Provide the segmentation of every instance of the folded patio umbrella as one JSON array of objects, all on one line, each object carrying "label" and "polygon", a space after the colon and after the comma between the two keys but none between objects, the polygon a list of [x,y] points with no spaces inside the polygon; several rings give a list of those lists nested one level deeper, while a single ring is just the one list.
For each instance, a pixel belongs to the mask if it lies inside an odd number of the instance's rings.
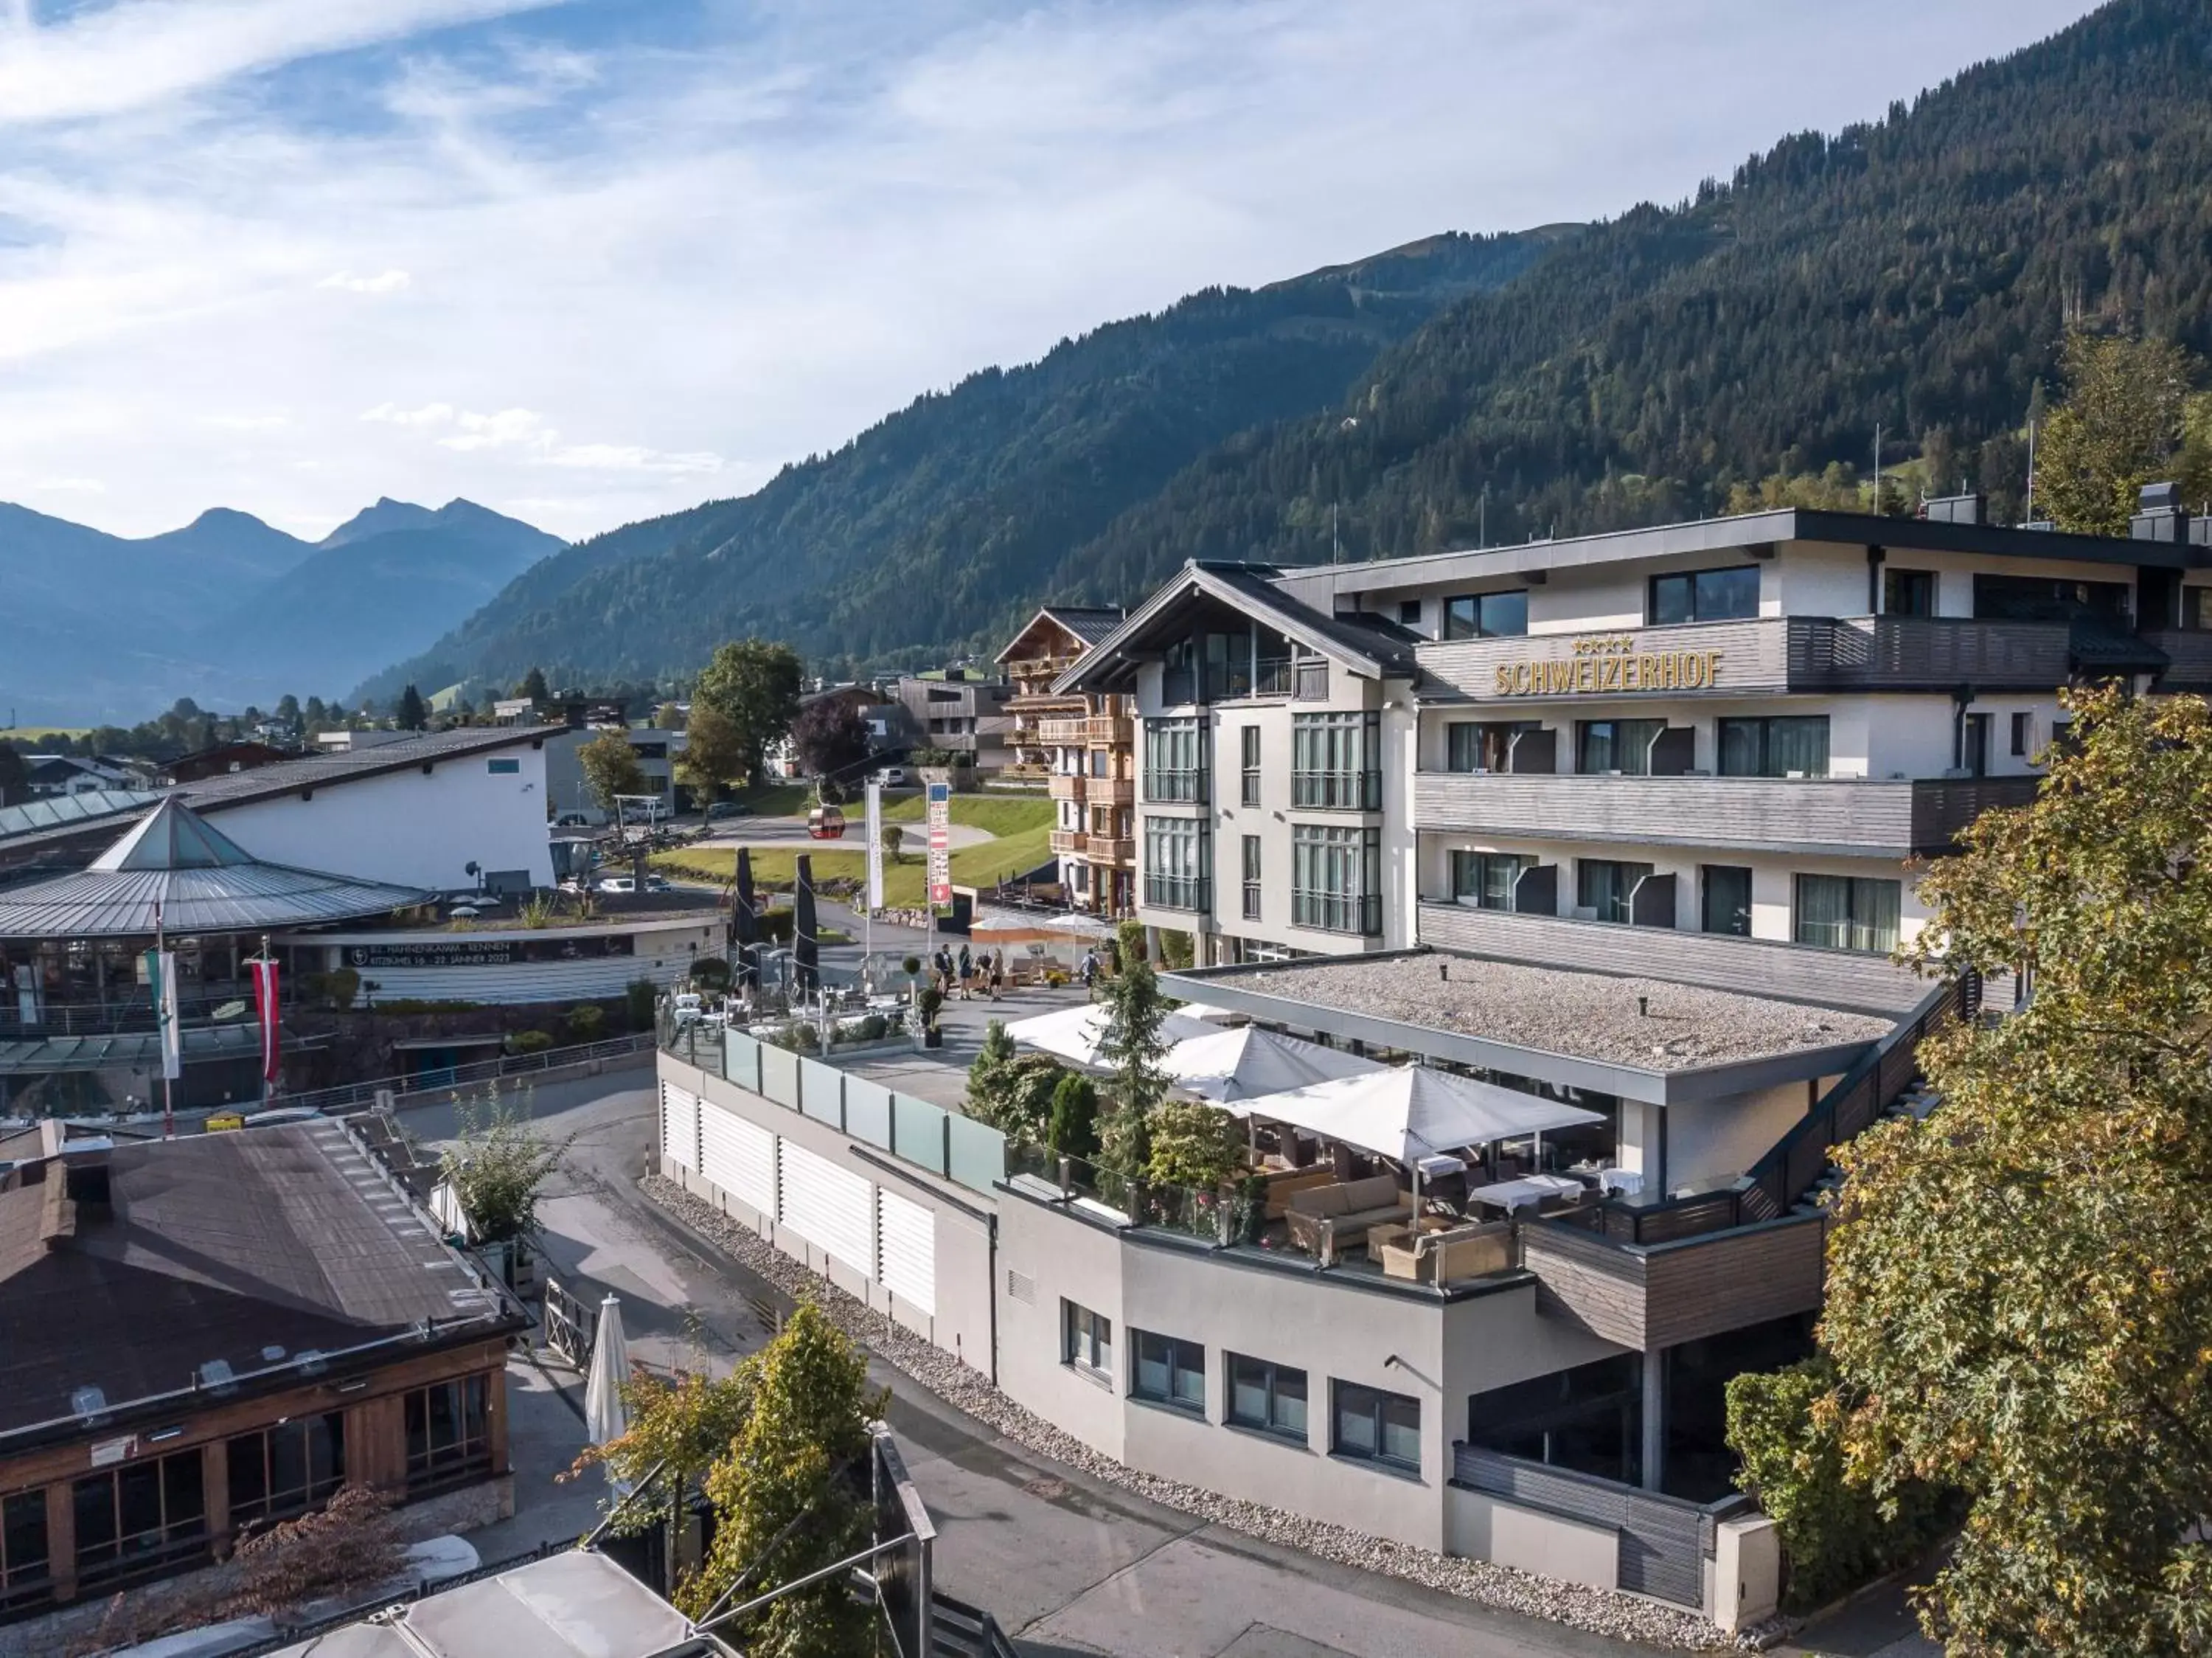
[{"label": "folded patio umbrella", "polygon": [[810,856],[802,854],[796,858],[796,884],[794,910],[793,962],[797,987],[803,995],[812,995],[820,986],[819,954],[816,901]]}]

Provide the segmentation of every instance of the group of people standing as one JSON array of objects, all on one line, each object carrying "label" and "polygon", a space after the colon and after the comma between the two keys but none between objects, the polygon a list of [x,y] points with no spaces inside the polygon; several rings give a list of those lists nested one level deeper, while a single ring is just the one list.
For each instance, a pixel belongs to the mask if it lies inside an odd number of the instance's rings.
[{"label": "group of people standing", "polygon": [[941,946],[931,961],[936,988],[948,998],[956,994],[962,999],[972,999],[978,990],[986,992],[989,1000],[1000,1001],[1005,984],[1005,958],[1003,949],[987,950],[976,954],[963,942],[957,953]]}]

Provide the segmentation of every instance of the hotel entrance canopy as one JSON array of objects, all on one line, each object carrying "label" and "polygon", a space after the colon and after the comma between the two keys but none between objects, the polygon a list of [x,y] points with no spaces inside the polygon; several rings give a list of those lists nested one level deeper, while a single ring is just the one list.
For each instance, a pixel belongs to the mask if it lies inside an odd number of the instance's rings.
[{"label": "hotel entrance canopy", "polygon": [[428,892],[258,861],[176,799],[170,796],[83,870],[0,892],[0,939],[70,940],[154,936],[157,926],[174,936],[251,932],[317,925],[385,914],[434,901]]}]

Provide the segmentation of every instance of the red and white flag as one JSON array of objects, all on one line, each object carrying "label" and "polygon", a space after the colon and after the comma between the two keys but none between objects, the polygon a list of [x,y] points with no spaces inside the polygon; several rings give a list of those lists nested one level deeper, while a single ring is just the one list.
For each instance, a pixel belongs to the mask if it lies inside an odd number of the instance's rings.
[{"label": "red and white flag", "polygon": [[281,1062],[278,1013],[278,964],[272,959],[252,959],[246,963],[252,969],[260,1031],[264,1082],[273,1089],[281,1078]]}]

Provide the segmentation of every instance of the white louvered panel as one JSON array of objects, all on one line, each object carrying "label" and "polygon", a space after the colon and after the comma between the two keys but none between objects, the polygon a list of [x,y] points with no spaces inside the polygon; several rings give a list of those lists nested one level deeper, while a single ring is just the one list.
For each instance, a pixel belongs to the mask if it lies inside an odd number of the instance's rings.
[{"label": "white louvered panel", "polygon": [[769,1130],[708,1102],[702,1102],[700,1113],[701,1172],[714,1185],[767,1216],[775,1213],[774,1171],[775,1137]]},{"label": "white louvered panel", "polygon": [[838,1261],[872,1278],[871,1184],[864,1178],[839,1168],[823,1158],[787,1139],[781,1141],[780,1221]]},{"label": "white louvered panel", "polygon": [[684,1167],[696,1172],[698,1168],[699,1102],[696,1095],[665,1082],[661,1085],[661,1125],[663,1155]]},{"label": "white louvered panel", "polygon": [[895,1296],[927,1314],[934,1315],[934,1216],[930,1210],[885,1190],[878,1190],[878,1281]]}]

